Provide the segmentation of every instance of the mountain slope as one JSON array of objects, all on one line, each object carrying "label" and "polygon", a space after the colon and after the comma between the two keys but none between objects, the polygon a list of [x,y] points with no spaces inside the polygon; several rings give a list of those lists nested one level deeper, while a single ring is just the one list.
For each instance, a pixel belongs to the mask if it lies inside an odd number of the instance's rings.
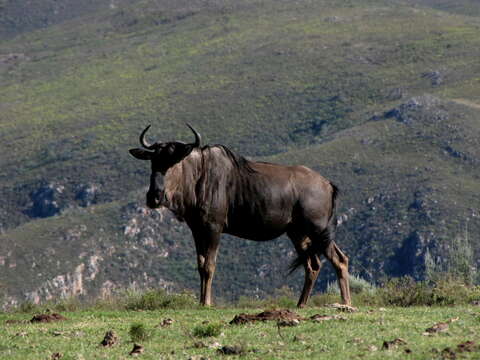
[{"label": "mountain slope", "polygon": [[[252,0],[245,2],[202,2],[144,1],[120,4],[114,9],[105,8],[41,30],[26,32],[0,42],[0,168],[0,229],[2,250],[0,280],[12,302],[26,295],[33,299],[60,293],[91,295],[130,284],[196,288],[197,277],[189,230],[155,213],[135,209],[143,204],[144,188],[148,182],[148,166],[130,157],[126,150],[137,145],[139,131],[152,122],[151,137],[160,140],[188,140],[192,137],[184,122],[192,123],[209,143],[221,143],[246,156],[270,161],[310,165],[342,188],[338,241],[351,255],[353,271],[375,281],[383,276],[409,274],[421,279],[425,274],[426,250],[442,268],[453,238],[465,233],[478,234],[478,106],[480,102],[479,19],[411,5],[407,2],[369,1],[359,3],[348,1],[285,2]],[[244,293],[268,293],[285,282],[283,269],[293,253],[288,240],[263,245],[228,238],[220,256],[217,295],[231,297]],[[287,282],[298,287],[300,273]],[[326,271],[323,283],[333,276]],[[25,285],[18,287],[20,273]],[[226,262],[235,258],[235,268]],[[49,256],[58,262],[53,267]]]}]

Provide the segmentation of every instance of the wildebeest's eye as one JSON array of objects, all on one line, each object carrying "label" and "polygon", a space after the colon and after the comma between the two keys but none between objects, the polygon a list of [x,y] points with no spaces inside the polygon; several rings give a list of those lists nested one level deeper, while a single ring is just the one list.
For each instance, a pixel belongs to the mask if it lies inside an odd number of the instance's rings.
[{"label": "wildebeest's eye", "polygon": [[173,154],[175,150],[175,145],[172,144],[167,147],[167,151],[169,155]]}]

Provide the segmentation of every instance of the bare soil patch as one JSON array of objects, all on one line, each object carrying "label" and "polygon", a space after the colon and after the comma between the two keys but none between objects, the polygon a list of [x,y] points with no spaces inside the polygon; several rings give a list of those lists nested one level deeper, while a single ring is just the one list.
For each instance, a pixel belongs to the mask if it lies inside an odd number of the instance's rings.
[{"label": "bare soil patch", "polygon": [[291,321],[296,320],[298,321],[306,319],[287,309],[281,309],[279,310],[267,310],[258,314],[247,314],[243,313],[236,315],[232,321],[230,321],[230,324],[244,324],[253,322],[258,321],[281,321],[279,320]]},{"label": "bare soil patch", "polygon": [[32,323],[47,323],[67,320],[67,318],[66,318],[60,314],[56,313],[51,313],[53,314],[42,314],[34,315],[33,318],[29,321]]},{"label": "bare soil patch", "polygon": [[339,315],[328,315],[316,314],[308,318],[303,317],[294,312],[286,309],[267,310],[263,312],[256,314],[248,314],[242,313],[235,316],[233,320],[230,321],[230,324],[245,324],[254,322],[259,321],[277,321],[278,326],[294,326],[298,325],[302,321],[306,321],[308,320],[316,322],[321,322],[331,320],[348,320],[344,317]]}]

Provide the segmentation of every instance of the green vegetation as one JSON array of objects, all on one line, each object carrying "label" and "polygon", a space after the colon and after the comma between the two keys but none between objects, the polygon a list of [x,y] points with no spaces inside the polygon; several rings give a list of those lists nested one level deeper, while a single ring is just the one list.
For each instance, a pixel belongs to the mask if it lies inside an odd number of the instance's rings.
[{"label": "green vegetation", "polygon": [[152,332],[146,328],[146,326],[142,323],[135,323],[130,326],[129,335],[132,342],[142,342],[146,341],[152,336]]},{"label": "green vegetation", "polygon": [[[134,311],[129,310],[132,292],[87,304],[78,304],[74,309],[70,300],[40,305],[25,304],[10,312],[0,312],[0,330],[4,336],[0,337],[0,358],[19,359],[49,358],[58,352],[67,358],[98,358],[115,359],[125,357],[135,343],[139,343],[146,349],[141,358],[154,359],[160,356],[171,359],[196,356],[221,357],[221,352],[238,351],[246,359],[267,358],[305,359],[309,358],[336,359],[361,357],[375,359],[388,357],[402,359],[408,352],[415,359],[441,358],[448,348],[463,359],[476,359],[480,351],[480,344],[476,343],[478,336],[478,313],[476,308],[480,299],[480,289],[450,279],[433,285],[417,283],[407,278],[390,281],[373,292],[358,292],[353,294],[353,301],[359,311],[339,315],[337,310],[328,305],[338,299],[338,295],[317,295],[312,299],[310,307],[301,310],[291,309],[304,318],[294,327],[282,327],[275,321],[260,321],[242,325],[228,324],[239,313],[257,314],[264,309],[278,309],[283,307],[287,298],[294,302],[286,287],[277,291],[277,295],[262,302],[244,297],[238,304],[209,308],[200,308],[195,305],[179,307],[175,301],[153,310],[151,304],[162,304],[167,294],[163,291],[136,292],[135,297],[150,298]],[[60,311],[68,320],[46,323],[33,323],[29,321],[35,313],[53,314]],[[109,348],[98,345],[106,331],[113,331],[116,335]],[[173,299],[181,299],[184,294],[168,294]],[[403,341],[391,345],[383,344],[399,338]],[[318,321],[308,319],[314,315],[321,315]],[[465,345],[468,340],[474,343]]]},{"label": "green vegetation", "polygon": [[221,334],[222,326],[221,324],[215,324],[210,323],[206,324],[202,324],[198,325],[194,328],[192,332],[193,336],[202,338],[203,337],[216,337],[220,335]]},{"label": "green vegetation", "polygon": [[180,294],[168,294],[165,290],[162,289],[158,290],[152,290],[144,292],[137,292],[135,293],[129,292],[126,298],[125,310],[145,310],[174,309],[181,309],[194,308],[197,304],[196,298],[191,294],[186,293]]},{"label": "green vegetation", "polygon": [[[349,278],[350,291],[356,294],[367,293],[372,295],[377,291],[377,287],[373,284],[367,281],[359,276],[353,275],[351,274]],[[327,284],[326,293],[331,294],[340,294],[340,290],[337,282],[332,282]]]},{"label": "green vegetation", "polygon": [[[121,308],[126,302],[119,297],[106,308],[104,303],[90,305],[76,311],[61,312],[68,320],[46,323],[32,323],[27,321],[41,309],[30,309],[26,312],[0,312],[0,358],[19,359],[51,358],[55,352],[67,358],[110,359],[126,358],[134,343],[140,343],[145,350],[140,356],[145,359],[156,359],[160,357],[168,359],[201,357],[222,358],[224,353],[241,352],[244,359],[336,359],[355,358],[382,359],[386,358],[403,359],[407,356],[416,359],[447,358],[453,354],[463,359],[478,359],[480,348],[478,342],[478,312],[475,305],[462,301],[460,305],[452,306],[446,303],[436,303],[450,306],[426,306],[420,301],[408,307],[392,306],[380,307],[372,302],[360,304],[357,312],[338,314],[338,310],[318,304],[295,312],[303,318],[296,326],[282,327],[275,321],[261,321],[240,325],[228,324],[239,313],[257,314],[267,307],[247,308],[230,306],[214,308],[178,308],[174,306],[151,311],[148,306],[140,311],[129,311]],[[402,280],[378,289],[375,294],[369,293],[370,299],[398,299],[405,296],[397,305],[409,303],[409,292],[415,284]],[[480,301],[479,289],[469,287],[463,295],[451,291],[451,296],[465,296]],[[108,347],[99,345],[106,331],[114,331],[115,339]],[[318,321],[308,319],[314,315],[322,315]],[[354,301],[358,301],[361,294],[354,294]],[[158,298],[163,299],[165,294],[157,292]],[[278,307],[279,303],[270,302],[271,307]],[[50,303],[49,312],[57,310]],[[421,293],[427,287],[416,287]],[[281,293],[280,298],[286,294],[285,288]],[[328,303],[328,294],[322,299]]]}]

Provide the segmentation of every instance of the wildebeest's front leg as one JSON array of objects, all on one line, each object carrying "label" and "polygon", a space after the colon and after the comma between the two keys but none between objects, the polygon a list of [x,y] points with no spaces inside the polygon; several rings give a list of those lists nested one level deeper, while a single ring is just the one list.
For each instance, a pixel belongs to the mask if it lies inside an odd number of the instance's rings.
[{"label": "wildebeest's front leg", "polygon": [[331,241],[327,247],[324,253],[326,257],[332,264],[337,274],[339,286],[343,303],[346,305],[351,305],[351,301],[349,283],[348,261],[348,257],[340,250],[334,241]]},{"label": "wildebeest's front leg", "polygon": [[211,290],[213,278],[216,266],[216,259],[219,247],[220,233],[211,229],[200,229],[193,232],[197,253],[197,257],[198,269],[201,281],[200,290],[200,305],[210,306],[212,302]]}]

